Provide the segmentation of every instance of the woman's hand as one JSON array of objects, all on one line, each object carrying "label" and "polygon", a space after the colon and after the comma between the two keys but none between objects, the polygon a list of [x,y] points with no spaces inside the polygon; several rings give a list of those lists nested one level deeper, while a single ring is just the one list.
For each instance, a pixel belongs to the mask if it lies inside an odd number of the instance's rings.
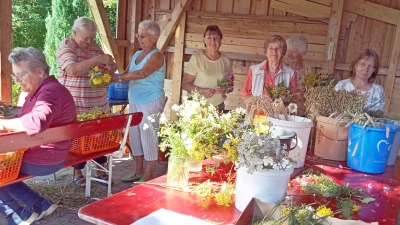
[{"label": "woman's hand", "polygon": [[216,92],[215,89],[205,88],[201,88],[199,91],[200,94],[207,98],[211,98],[215,93]]},{"label": "woman's hand", "polygon": [[109,65],[107,64],[111,64],[114,62],[114,58],[111,55],[105,54],[103,55],[96,56],[97,60],[99,63],[100,64]]},{"label": "woman's hand", "polygon": [[220,86],[216,86],[215,90],[214,88],[215,92],[216,93],[220,93],[224,94],[225,92],[225,90]]}]

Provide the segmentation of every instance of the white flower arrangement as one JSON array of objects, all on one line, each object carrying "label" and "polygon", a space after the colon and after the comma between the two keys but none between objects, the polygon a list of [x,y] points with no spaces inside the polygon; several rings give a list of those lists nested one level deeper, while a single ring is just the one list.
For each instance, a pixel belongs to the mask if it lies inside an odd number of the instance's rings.
[{"label": "white flower arrangement", "polygon": [[224,114],[219,113],[214,106],[207,103],[208,100],[195,91],[190,98],[184,97],[182,105],[175,105],[171,108],[175,111],[178,118],[176,121],[168,121],[163,113],[160,117],[157,131],[157,135],[161,138],[160,145],[161,150],[169,149],[169,154],[182,157],[191,157],[198,160],[202,160],[217,154],[221,154],[220,142],[226,134],[238,127],[245,114],[244,109],[240,108]]},{"label": "white flower arrangement", "polygon": [[262,123],[264,124],[246,125],[241,128],[234,130],[233,134],[227,136],[227,139],[223,145],[223,147],[229,152],[237,152],[235,163],[236,163],[236,169],[243,167],[248,168],[248,173],[252,173],[256,171],[260,171],[265,169],[270,170],[276,170],[289,168],[296,162],[289,157],[288,151],[282,149],[279,139],[272,136],[271,132],[269,129],[273,125],[270,123]]}]

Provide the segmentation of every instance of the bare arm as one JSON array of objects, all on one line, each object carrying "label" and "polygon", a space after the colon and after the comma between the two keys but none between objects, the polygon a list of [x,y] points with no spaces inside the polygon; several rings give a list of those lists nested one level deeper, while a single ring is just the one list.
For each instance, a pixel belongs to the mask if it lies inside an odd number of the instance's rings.
[{"label": "bare arm", "polygon": [[[145,64],[142,69],[131,72],[129,72],[125,71],[124,73],[120,75],[121,80],[120,81],[122,82],[126,81],[143,79],[147,77],[162,67],[164,62],[164,58],[162,54],[160,53],[154,53],[150,58]],[[118,77],[113,77],[113,81],[119,81]]]},{"label": "bare arm", "polygon": [[214,89],[206,88],[202,88],[198,87],[193,84],[196,77],[196,76],[185,73],[183,78],[182,85],[182,89],[190,93],[197,90],[200,94],[206,97],[210,97],[214,95],[215,91]]},{"label": "bare arm", "polygon": [[[84,61],[74,63],[69,65],[65,68],[65,72],[70,75],[82,75],[86,73],[95,66],[102,66],[111,64],[115,65],[113,58],[109,55],[105,54],[103,55],[99,55]],[[116,70],[116,66],[114,66],[115,68],[111,68],[110,73],[114,73]],[[113,72],[111,69],[115,69]]]}]

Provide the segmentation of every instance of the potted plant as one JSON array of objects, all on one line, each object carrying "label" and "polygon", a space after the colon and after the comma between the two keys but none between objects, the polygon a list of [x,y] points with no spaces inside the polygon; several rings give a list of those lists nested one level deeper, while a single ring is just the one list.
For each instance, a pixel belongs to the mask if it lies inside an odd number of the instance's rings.
[{"label": "potted plant", "polygon": [[194,160],[202,160],[206,158],[210,158],[214,155],[220,154],[220,149],[219,144],[222,138],[228,133],[235,129],[244,116],[244,109],[239,108],[224,114],[220,114],[214,106],[208,104],[206,99],[198,93],[193,93],[190,99],[185,96],[181,105],[175,105],[171,108],[176,111],[177,120],[173,121],[168,121],[163,113],[159,119],[158,135],[160,138],[160,148],[162,151],[169,150],[169,160],[167,178],[168,185],[183,186],[187,185],[188,175],[189,171],[187,168],[189,163]]},{"label": "potted plant", "polygon": [[238,210],[243,211],[252,198],[257,198],[264,202],[269,202],[274,203],[278,202],[285,196],[290,176],[294,170],[293,165],[295,162],[289,155],[287,150],[281,147],[281,143],[279,139],[273,135],[274,128],[271,123],[253,125],[249,124],[234,129],[232,133],[227,136],[227,140],[223,143],[223,148],[235,163],[237,171],[236,176],[235,205]]},{"label": "potted plant", "polygon": [[309,118],[317,122],[311,140],[315,140],[314,154],[325,159],[341,161],[345,161],[347,157],[347,149],[348,129],[343,122],[337,122],[332,118],[342,113],[346,112],[353,113],[361,113],[365,104],[366,97],[354,91],[352,92],[348,92],[344,90],[336,91],[334,89],[336,82],[332,75],[327,75],[314,73],[306,74],[305,81],[306,92],[305,95],[305,104],[306,112]]}]

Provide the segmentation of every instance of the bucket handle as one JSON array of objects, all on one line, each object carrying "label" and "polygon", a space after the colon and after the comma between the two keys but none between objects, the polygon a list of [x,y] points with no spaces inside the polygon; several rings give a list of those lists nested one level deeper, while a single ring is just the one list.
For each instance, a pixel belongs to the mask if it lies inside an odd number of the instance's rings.
[{"label": "bucket handle", "polygon": [[351,141],[352,141],[357,137],[361,135],[367,131],[364,129],[363,128],[361,132],[357,134],[352,136],[352,137],[349,136],[348,140]]},{"label": "bucket handle", "polygon": [[[341,140],[337,140],[329,137],[322,132],[321,129],[317,129],[315,130],[321,134],[321,135],[330,140],[333,141],[337,142],[338,141],[348,141],[348,139]],[[336,133],[337,135],[337,130]]]},{"label": "bucket handle", "polygon": [[289,148],[290,150],[288,151],[295,149],[296,148],[298,143],[297,134],[298,133],[294,132],[295,134],[295,138],[294,136],[295,142],[295,146],[293,148]]}]

